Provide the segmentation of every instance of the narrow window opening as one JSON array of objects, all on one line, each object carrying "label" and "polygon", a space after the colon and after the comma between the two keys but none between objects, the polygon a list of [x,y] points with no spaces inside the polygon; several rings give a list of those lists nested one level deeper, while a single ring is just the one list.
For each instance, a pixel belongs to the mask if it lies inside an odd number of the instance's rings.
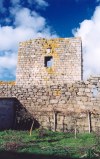
[{"label": "narrow window opening", "polygon": [[51,56],[46,56],[44,60],[44,63],[45,67],[49,67],[48,68],[52,67],[53,63],[53,57]]}]

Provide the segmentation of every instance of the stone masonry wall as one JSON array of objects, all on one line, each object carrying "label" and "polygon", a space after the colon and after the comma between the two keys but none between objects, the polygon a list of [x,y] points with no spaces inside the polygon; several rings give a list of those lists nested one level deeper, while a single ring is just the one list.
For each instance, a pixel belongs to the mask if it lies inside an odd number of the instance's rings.
[{"label": "stone masonry wall", "polygon": [[58,131],[70,131],[74,129],[75,125],[77,126],[77,131],[82,132],[90,131],[89,130],[89,121],[90,119],[91,130],[96,131],[100,131],[100,77],[90,77],[92,78],[88,80],[84,82],[84,81],[72,83],[63,84],[63,85],[42,86],[35,86],[37,85],[31,86],[27,86],[27,87],[15,85],[8,84],[0,85],[0,98],[7,98],[16,97],[25,108],[37,119],[42,126],[51,129],[55,129]]},{"label": "stone masonry wall", "polygon": [[[21,42],[19,46],[18,59],[17,69],[16,80],[16,84],[19,85],[25,85],[23,86],[32,85],[55,85],[82,80],[83,76],[82,55],[81,43],[81,39],[79,38],[58,38],[54,39],[36,39],[25,42]],[[51,58],[52,62],[52,66],[47,66],[48,58]]]}]

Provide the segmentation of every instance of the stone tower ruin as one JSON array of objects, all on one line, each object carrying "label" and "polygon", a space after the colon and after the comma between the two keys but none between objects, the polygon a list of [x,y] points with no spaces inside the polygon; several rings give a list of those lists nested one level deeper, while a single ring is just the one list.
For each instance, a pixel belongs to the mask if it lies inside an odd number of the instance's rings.
[{"label": "stone tower ruin", "polygon": [[[37,120],[40,126],[47,129],[55,131],[71,132],[71,133],[75,131],[80,132],[100,132],[100,76],[91,77],[91,78],[85,81],[82,80],[83,76],[83,68],[82,53],[81,38],[67,38],[45,39],[36,39],[25,42],[21,42],[19,46],[18,59],[17,72],[16,83],[8,82],[10,83],[1,83],[0,88],[0,118],[1,124],[0,128],[7,128],[6,125],[9,125],[8,129],[9,128],[13,127],[13,123],[18,123],[19,126],[22,127],[23,120],[24,114],[23,116],[23,112],[30,114]],[[24,126],[30,125],[25,120]],[[11,118],[15,116],[17,120]],[[2,121],[8,124],[2,124]],[[10,118],[9,123],[7,122]],[[22,115],[22,120],[20,119]]]},{"label": "stone tower ruin", "polygon": [[19,85],[47,85],[45,84],[52,85],[62,84],[66,83],[78,81],[83,79],[83,72],[82,55],[81,38],[63,38],[47,39],[39,38],[41,39],[36,39],[25,42],[21,42],[19,46],[18,59],[17,69],[16,80],[16,84]]}]

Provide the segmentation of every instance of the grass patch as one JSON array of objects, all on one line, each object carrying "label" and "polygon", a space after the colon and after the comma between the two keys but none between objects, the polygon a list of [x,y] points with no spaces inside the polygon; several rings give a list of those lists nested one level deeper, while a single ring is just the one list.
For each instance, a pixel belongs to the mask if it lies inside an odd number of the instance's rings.
[{"label": "grass patch", "polygon": [[33,131],[31,136],[30,136],[28,131],[11,131],[13,130],[5,131],[1,131],[0,134],[0,150],[12,151],[19,152],[23,152],[39,154],[53,155],[64,156],[68,156],[76,158],[77,157],[79,158],[83,156],[88,157],[88,156],[91,158],[95,156],[97,158],[100,153],[100,145],[97,143],[100,143],[100,138],[96,136],[96,135],[92,133],[90,134],[86,133],[82,134],[78,134],[76,139],[74,138],[74,134],[69,133],[55,132],[50,131],[42,129],[38,129]]}]

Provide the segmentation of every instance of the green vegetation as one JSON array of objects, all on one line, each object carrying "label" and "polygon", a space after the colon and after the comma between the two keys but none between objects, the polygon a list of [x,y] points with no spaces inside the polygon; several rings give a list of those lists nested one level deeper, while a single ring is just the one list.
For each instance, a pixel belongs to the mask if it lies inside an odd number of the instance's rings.
[{"label": "green vegetation", "polygon": [[54,132],[42,129],[38,129],[33,131],[31,136],[30,136],[28,131],[11,131],[13,130],[5,131],[1,131],[0,134],[0,151],[5,150],[7,151],[24,152],[39,154],[43,154],[63,156],[67,156],[75,158],[85,157],[90,158],[94,157],[99,159],[100,151],[100,140],[99,135],[96,135],[92,133],[90,134],[86,133],[82,134],[77,134],[77,138],[75,140],[74,134],[68,133]]}]

